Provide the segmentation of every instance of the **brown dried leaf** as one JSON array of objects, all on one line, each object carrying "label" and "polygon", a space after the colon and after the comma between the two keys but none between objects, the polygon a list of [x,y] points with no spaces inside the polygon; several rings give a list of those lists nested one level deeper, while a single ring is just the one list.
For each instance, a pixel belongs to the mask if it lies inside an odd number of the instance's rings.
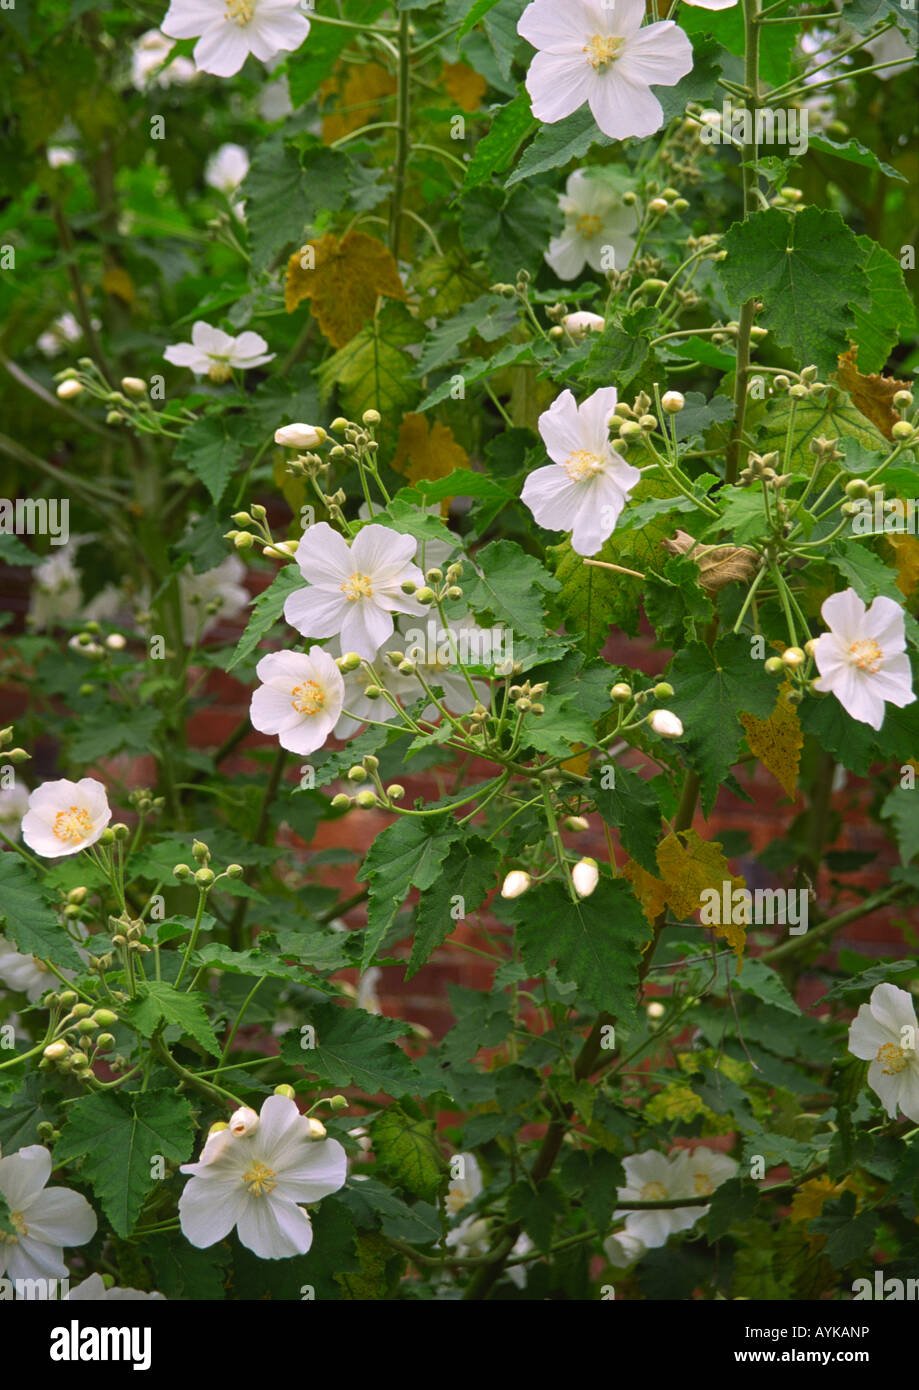
[{"label": "brown dried leaf", "polygon": [[801,751],[803,747],[803,737],[796,707],[788,701],[791,683],[786,681],[779,691],[775,708],[766,720],[762,720],[747,714],[741,714],[740,719],[746,732],[748,746],[766,769],[778,780],[790,798],[796,798]]},{"label": "brown dried leaf", "polygon": [[334,347],[341,348],[353,338],[373,315],[380,294],[405,301],[406,295],[394,258],[383,242],[362,232],[349,231],[341,241],[332,233],[325,234],[320,240],[307,243],[313,252],[313,268],[303,265],[305,247],[297,251],[289,258],[285,286],[285,308],[291,314],[304,299],[309,300],[323,333]]},{"label": "brown dried leaf", "polygon": [[889,441],[892,437],[892,427],[901,417],[893,405],[893,397],[898,390],[910,388],[911,383],[875,374],[864,376],[857,369],[857,348],[851,348],[848,352],[839,358],[839,365],[836,375],[840,386],[849,393],[858,411],[875,425]]},{"label": "brown dried leaf", "polygon": [[709,546],[700,545],[693,537],[678,529],[673,538],[663,539],[661,544],[670,554],[677,555],[689,554],[698,566],[700,586],[709,594],[717,593],[729,583],[748,580],[755,574],[758,563],[757,553],[748,548],[729,545]]}]

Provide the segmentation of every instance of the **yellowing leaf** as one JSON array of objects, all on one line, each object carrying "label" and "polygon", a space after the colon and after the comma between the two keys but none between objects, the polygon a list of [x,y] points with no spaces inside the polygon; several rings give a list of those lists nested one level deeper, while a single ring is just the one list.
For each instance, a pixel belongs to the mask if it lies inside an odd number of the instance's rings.
[{"label": "yellowing leaf", "polygon": [[562,763],[561,767],[580,776],[586,776],[590,761],[590,750],[584,751],[584,744],[576,743],[571,746],[574,756]]},{"label": "yellowing leaf", "polygon": [[894,560],[897,573],[897,586],[905,597],[910,597],[919,584],[919,538],[908,534],[899,534],[893,533],[885,535],[885,540],[894,552]]},{"label": "yellowing leaf", "polygon": [[794,799],[797,794],[797,783],[803,739],[796,707],[788,701],[790,682],[785,682],[779,692],[775,708],[766,720],[762,720],[747,714],[740,715],[750,749],[770,773],[778,780],[790,798]]},{"label": "yellowing leaf", "polygon": [[908,389],[911,383],[898,381],[894,378],[874,374],[866,376],[859,372],[856,365],[857,349],[851,349],[839,359],[839,367],[836,374],[839,384],[850,393],[853,403],[861,414],[875,425],[889,441],[892,437],[892,426],[901,418],[893,405],[893,396],[899,390]]},{"label": "yellowing leaf", "polygon": [[339,85],[333,77],[320,86],[321,95],[336,97],[336,107],[322,117],[322,139],[326,144],[330,144],[355,130],[378,119],[381,108],[381,99],[396,92],[396,78],[381,65],[373,62],[349,68],[344,83]]},{"label": "yellowing leaf", "polygon": [[[403,300],[407,297],[394,259],[382,241],[361,232],[349,231],[341,241],[331,232],[295,252],[289,259],[285,285],[285,308],[291,314],[304,299],[309,300],[322,332],[335,347],[340,348],[347,344],[373,315],[380,294]],[[308,247],[312,250],[311,257],[305,254]]]},{"label": "yellowing leaf", "polygon": [[410,412],[403,419],[392,464],[394,470],[403,474],[411,484],[421,480],[434,481],[446,477],[457,469],[469,467],[468,453],[456,441],[450,428],[437,422],[430,423],[428,416]]},{"label": "yellowing leaf", "polygon": [[133,305],[135,298],[134,284],[129,274],[123,269],[116,267],[106,271],[102,278],[102,288],[109,294],[116,296],[129,306]]},{"label": "yellowing leaf", "polygon": [[848,1178],[836,1184],[828,1175],[806,1181],[797,1191],[792,1200],[789,1216],[791,1221],[796,1223],[809,1222],[821,1215],[824,1204],[831,1198],[839,1197],[849,1185]]},{"label": "yellowing leaf", "polygon": [[690,1122],[701,1115],[707,1119],[715,1119],[714,1114],[687,1084],[674,1083],[665,1087],[654,1095],[645,1103],[644,1112],[650,1122],[657,1123],[668,1121]]},{"label": "yellowing leaf", "polygon": [[[700,910],[702,892],[714,888],[721,896],[724,883],[729,883],[732,889],[746,887],[740,876],[732,876],[719,842],[702,840],[691,828],[680,835],[671,834],[664,838],[657,847],[656,856],[661,877],[655,878],[630,859],[623,868],[623,875],[630,881],[648,919],[652,924],[666,906],[678,919],[687,918]],[[729,943],[741,963],[746,940],[745,928],[742,923],[724,922],[713,926],[713,931]]]},{"label": "yellowing leaf", "polygon": [[466,112],[476,112],[480,107],[487,88],[487,82],[483,77],[464,63],[445,64],[441,75],[441,79],[449,96]]}]

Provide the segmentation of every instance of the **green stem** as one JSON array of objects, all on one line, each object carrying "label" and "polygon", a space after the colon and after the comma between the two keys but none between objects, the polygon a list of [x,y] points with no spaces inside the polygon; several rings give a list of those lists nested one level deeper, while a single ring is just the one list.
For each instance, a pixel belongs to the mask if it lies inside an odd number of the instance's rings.
[{"label": "green stem", "polygon": [[403,11],[399,17],[398,46],[397,132],[397,141],[394,185],[390,209],[389,243],[394,258],[398,263],[400,256],[402,210],[410,145],[409,129],[411,65],[409,11]]}]

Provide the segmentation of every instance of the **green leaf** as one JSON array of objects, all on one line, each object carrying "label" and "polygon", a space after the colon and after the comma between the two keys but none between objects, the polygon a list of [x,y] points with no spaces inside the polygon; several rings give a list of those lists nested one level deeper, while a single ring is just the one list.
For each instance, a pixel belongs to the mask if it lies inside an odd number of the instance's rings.
[{"label": "green leaf", "polygon": [[255,600],[248,623],[225,669],[229,671],[254,652],[261,639],[282,616],[284,605],[289,595],[297,589],[305,586],[297,564],[286,564],[275,576],[271,583]]},{"label": "green leaf", "polygon": [[566,1203],[555,1181],[544,1181],[535,1189],[526,1181],[521,1180],[508,1192],[507,1218],[511,1221],[521,1221],[527,1235],[531,1237],[536,1248],[545,1253],[549,1252],[556,1224],[565,1214]]},{"label": "green leaf", "polygon": [[749,957],[744,961],[742,970],[737,974],[735,961],[728,962],[732,976],[731,982],[733,986],[751,993],[764,1002],[798,1017],[801,1011],[776,972],[760,960]]},{"label": "green leaf", "polygon": [[756,1187],[740,1178],[731,1178],[718,1186],[713,1195],[706,1220],[705,1228],[706,1238],[711,1242],[718,1240],[727,1233],[732,1224],[745,1222],[755,1211],[759,1197]]},{"label": "green leaf", "polygon": [[500,0],[475,0],[462,23],[456,37],[457,41],[463,37],[491,10],[498,4]]},{"label": "green leaf", "polygon": [[461,377],[464,390],[507,367],[532,362],[534,349],[532,342],[507,344],[488,360],[476,357],[464,363],[462,371],[449,376],[430,392],[416,408],[419,413],[423,413],[434,406],[452,397],[455,387],[455,377]]},{"label": "green leaf", "polygon": [[19,536],[11,531],[0,531],[0,563],[12,566],[33,566],[42,562],[42,556],[35,554],[20,540]]},{"label": "green leaf", "polygon": [[467,167],[463,189],[473,188],[488,180],[492,174],[507,167],[523,139],[537,126],[531,112],[529,96],[522,88],[511,102],[495,110],[489,131],[477,144],[471,161]]},{"label": "green leaf", "polygon": [[[60,969],[83,971],[82,962],[64,927],[43,899],[39,882],[29,867],[14,853],[0,853],[0,919],[3,923],[4,934],[23,954],[49,961]],[[49,985],[54,983],[54,978],[49,976]]]},{"label": "green leaf", "polygon": [[556,198],[547,189],[526,187],[506,191],[494,184],[473,189],[463,196],[459,227],[462,244],[469,252],[479,252],[493,276],[500,280],[514,280],[521,269],[529,270],[535,277],[541,267],[550,235],[560,216]]},{"label": "green leaf", "polygon": [[620,391],[629,385],[644,364],[648,356],[653,328],[658,318],[658,312],[653,306],[644,306],[636,310],[617,317],[610,317],[599,334],[593,335],[590,353],[581,370],[581,382],[586,385],[608,385],[612,380]]},{"label": "green leaf", "polygon": [[882,806],[881,816],[892,821],[902,864],[907,865],[919,852],[919,799],[916,795],[915,788],[906,788],[898,786],[889,793]]},{"label": "green leaf", "polygon": [[517,544],[508,540],[495,540],[477,554],[476,559],[480,572],[464,585],[464,597],[471,611],[479,616],[486,614],[495,620],[504,622],[518,635],[536,638],[543,634],[547,594],[557,593],[562,586],[535,557],[529,555]]},{"label": "green leaf", "polygon": [[[742,57],[745,52],[744,20],[742,6],[737,6],[715,12],[705,9],[682,8],[679,19],[680,27],[692,37],[707,35],[712,37],[730,53]],[[772,86],[784,83],[790,74],[791,59],[797,35],[797,26],[792,23],[761,26],[759,41],[760,63],[760,77]],[[701,49],[707,57],[719,50],[706,38],[700,38],[699,44],[694,42],[694,72],[699,63]],[[714,89],[714,80],[720,73],[720,66],[707,86],[697,92],[694,98],[707,106],[713,106],[711,96]],[[654,91],[660,97],[659,88]]]},{"label": "green leaf", "polygon": [[744,222],[732,225],[721,241],[727,255],[717,268],[727,295],[738,305],[758,296],[765,305],[759,322],[773,333],[776,343],[792,349],[799,365],[815,364],[823,375],[835,372],[838,357],[847,351],[854,322],[852,305],[867,306],[869,285],[863,266],[864,253],[855,236],[837,212],[810,206],[791,219],[775,208],[755,213]]},{"label": "green leaf", "polygon": [[916,328],[916,316],[912,297],[906,285],[899,261],[888,251],[865,235],[856,239],[865,254],[864,269],[869,281],[870,303],[867,309],[855,307],[852,339],[858,349],[858,370],[864,375],[880,372],[886,364],[890,353],[900,340]]},{"label": "green leaf", "polygon": [[563,120],[542,126],[506,181],[507,187],[538,174],[567,164],[571,159],[581,159],[594,144],[605,146],[614,142],[601,132],[589,108],[585,105]]},{"label": "green leaf", "polygon": [[[210,943],[195,952],[192,961],[193,966],[217,966],[224,972],[260,978],[286,979],[315,986],[319,982],[310,979],[305,968],[306,962],[287,963],[282,957],[260,948],[272,938],[262,931],[259,936],[259,949],[235,951],[221,943]],[[314,934],[320,948],[313,961],[307,962],[315,968],[334,970],[352,964],[338,933],[329,936],[309,933],[298,935],[290,932],[284,954],[296,954],[297,943],[301,943],[305,954],[309,955],[309,945]]]},{"label": "green leaf", "polygon": [[[315,137],[308,137],[301,153],[276,134],[256,148],[249,172],[238,193],[246,202],[246,223],[254,270],[262,271],[273,258],[292,243],[302,244],[320,209],[335,209],[345,202],[349,185],[349,161],[346,155],[326,148]],[[304,50],[315,54],[314,35],[317,29],[328,31],[333,27],[316,25]],[[291,84],[293,89],[303,57],[291,66]],[[330,70],[323,66],[320,81]],[[335,35],[350,32],[333,29]]]},{"label": "green leaf", "polygon": [[[869,452],[882,452],[885,457],[891,448],[876,426],[858,411],[847,394],[833,390],[819,396],[793,402],[787,395],[769,402],[766,419],[760,431],[758,446],[763,452],[778,450],[783,458],[787,441],[789,450],[788,463],[794,471],[810,475],[814,465],[814,456],[810,449],[811,441],[819,436],[853,442]],[[848,442],[843,450],[847,455],[847,466],[850,446]],[[794,420],[789,420],[794,406]]]},{"label": "green leaf", "polygon": [[215,505],[220,502],[235,468],[242,456],[242,448],[240,442],[226,434],[220,418],[207,417],[197,420],[186,428],[176,445],[174,453],[176,460],[187,464],[189,470],[205,485]]},{"label": "green leaf", "polygon": [[[808,148],[831,154],[837,158],[864,167],[880,171],[888,177],[901,181],[908,182],[905,176],[897,170],[884,162],[870,149],[852,136],[845,144],[834,141],[823,135],[809,135]],[[859,238],[860,242],[868,238]]]},{"label": "green leaf", "polygon": [[141,706],[119,716],[109,703],[81,722],[69,740],[69,755],[74,762],[86,764],[122,749],[136,753],[148,753],[162,716],[154,706]]},{"label": "green leaf", "polygon": [[424,333],[423,325],[398,301],[387,301],[376,317],[342,348],[325,361],[317,373],[322,398],[326,401],[337,384],[342,407],[349,417],[358,420],[367,409],[376,409],[383,415],[397,417],[414,404],[419,390],[413,379],[415,361],[404,349],[420,340]]},{"label": "green leaf", "polygon": [[[479,836],[471,836],[467,841],[453,844],[441,867],[440,875],[434,884],[421,894],[417,912],[416,928],[411,957],[405,979],[412,978],[436,948],[457,928],[458,922],[481,905],[490,889],[494,887],[500,859],[497,849]],[[454,904],[455,897],[463,899],[461,904]],[[459,918],[453,915],[455,907],[460,911]]]},{"label": "green leaf", "polygon": [[416,1080],[414,1065],[395,1041],[407,1031],[407,1024],[356,1008],[345,1008],[331,1002],[309,1006],[309,1024],[315,1029],[315,1047],[303,1046],[310,1041],[309,1033],[293,1030],[284,1036],[281,1043],[281,1056],[286,1062],[299,1066],[333,1086],[358,1086],[370,1096],[383,1091],[389,1095],[410,1093]]},{"label": "green leaf", "polygon": [[553,960],[561,979],[576,983],[583,1000],[627,1023],[635,1018],[635,1002],[642,945],[648,940],[648,926],[641,908],[624,881],[601,879],[592,896],[572,902],[564,886],[556,880],[537,887],[505,907],[502,903],[502,915],[514,920],[525,966],[534,974],[542,974]]},{"label": "green leaf", "polygon": [[121,1007],[126,1017],[145,1037],[151,1037],[161,1023],[178,1026],[213,1056],[220,1056],[221,1048],[206,1014],[201,995],[178,990],[166,982],[152,980],[139,984],[136,999]]},{"label": "green leaf", "polygon": [[438,324],[426,337],[415,374],[422,377],[454,360],[461,344],[474,334],[486,341],[490,342],[504,336],[516,326],[519,316],[516,304],[488,293],[480,295],[449,318]]},{"label": "green leaf", "polygon": [[854,976],[840,980],[822,994],[822,1000],[842,999],[849,995],[863,994],[867,995],[879,984],[889,982],[892,976],[901,974],[912,975],[919,970],[919,961],[912,959],[886,962],[872,966],[868,969]]},{"label": "green leaf", "polygon": [[806,700],[799,708],[799,717],[803,731],[815,739],[818,745],[832,755],[836,761],[858,776],[864,776],[878,757],[876,737],[870,726],[863,722],[852,719],[833,695],[822,698]]},{"label": "green leaf", "polygon": [[688,750],[689,761],[700,778],[703,807],[707,815],[713,805],[719,786],[727,777],[737,757],[744,733],[738,715],[745,712],[761,719],[769,718],[775,703],[775,684],[764,672],[762,663],[752,659],[750,643],[742,636],[732,634],[719,639],[712,652],[703,642],[689,645],[674,658],[666,678],[676,691],[667,703],[681,720],[686,731],[680,745]]},{"label": "green leaf", "polygon": [[94,1094],[77,1099],[66,1110],[67,1118],[54,1149],[55,1167],[82,1157],[81,1175],[92,1187],[117,1236],[129,1236],[148,1196],[160,1180],[152,1176],[154,1158],[160,1157],[176,1164],[186,1161],[192,1152],[194,1129],[192,1111],[186,1098],[168,1089]]},{"label": "green leaf", "polygon": [[362,968],[367,968],[413,886],[426,891],[436,882],[451,846],[462,837],[462,828],[446,813],[442,816],[403,817],[387,827],[378,835],[365,859],[359,877],[368,884],[370,898]]},{"label": "green leaf", "polygon": [[624,766],[614,765],[615,786],[605,786],[608,777],[602,763],[592,770],[592,791],[598,811],[607,824],[618,829],[623,846],[644,869],[656,876],[659,872],[655,851],[661,835],[661,809],[653,784]]},{"label": "green leaf", "polygon": [[444,1163],[438,1147],[433,1124],[428,1120],[411,1116],[397,1106],[390,1106],[370,1126],[376,1165],[383,1173],[404,1190],[429,1202],[434,1202],[446,1175]]},{"label": "green leaf", "polygon": [[[688,102],[696,102],[710,107],[718,79],[721,74],[723,54],[719,43],[708,36],[702,36],[693,45],[693,69],[673,87],[652,86],[651,91],[661,105],[665,124],[684,114]],[[683,24],[688,12],[685,8],[680,14],[681,26],[688,30],[688,25]],[[705,11],[705,19],[709,21],[713,17]],[[711,30],[711,24],[705,24],[704,28]]]}]

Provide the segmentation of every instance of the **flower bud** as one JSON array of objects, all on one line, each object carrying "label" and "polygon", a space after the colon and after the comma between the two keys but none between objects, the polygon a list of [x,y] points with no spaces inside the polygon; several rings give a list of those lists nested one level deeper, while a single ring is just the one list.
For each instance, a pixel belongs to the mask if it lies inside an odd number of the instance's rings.
[{"label": "flower bud", "polygon": [[583,339],[588,333],[602,331],[606,323],[602,316],[588,311],[577,311],[563,316],[561,320],[561,326],[572,338]]},{"label": "flower bud", "polygon": [[649,210],[658,214],[662,214],[668,210],[668,204],[666,200],[657,196],[649,202]]},{"label": "flower bud", "polygon": [[81,1034],[89,1034],[96,1032],[96,1023],[90,1018],[83,1018],[77,1024],[77,1032]]},{"label": "flower bud", "polygon": [[69,1008],[78,1001],[78,996],[75,991],[69,990],[65,990],[57,997],[59,1003],[64,1007]]},{"label": "flower bud", "polygon": [[349,1101],[343,1095],[337,1094],[328,1099],[328,1103],[331,1110],[336,1111],[341,1111],[349,1108]]},{"label": "flower bud", "polygon": [[196,861],[200,864],[207,864],[210,857],[209,847],[203,842],[196,840],[193,843],[193,854]]},{"label": "flower bud", "polygon": [[[232,537],[234,548],[237,550],[245,550],[253,547],[255,543],[255,538],[250,532],[238,531]],[[270,555],[270,548],[268,552]]]},{"label": "flower bud", "polygon": [[213,884],[215,880],[215,875],[213,871],[207,867],[203,867],[196,872],[194,876],[196,884],[202,888],[206,888]]},{"label": "flower bud", "polygon": [[909,390],[903,389],[896,392],[893,397],[893,404],[898,409],[910,409],[913,404],[913,396]]},{"label": "flower bud", "polygon": [[326,1128],[321,1121],[312,1117],[308,1117],[309,1137],[313,1140],[317,1140],[324,1139],[327,1134]]},{"label": "flower bud", "polygon": [[904,420],[900,420],[893,424],[891,431],[892,438],[896,440],[908,440],[912,438],[915,432],[914,426],[909,422]]},{"label": "flower bud", "polygon": [[767,659],[764,664],[764,668],[767,674],[772,675],[777,675],[783,672],[784,666],[780,657],[775,656]]},{"label": "flower bud", "polygon": [[249,1107],[244,1106],[234,1112],[229,1122],[229,1127],[233,1134],[239,1136],[247,1135],[257,1128],[259,1121],[259,1114]]},{"label": "flower bud", "polygon": [[343,793],[337,793],[331,800],[330,804],[333,809],[340,810],[346,810],[350,808],[352,799]]},{"label": "flower bud", "polygon": [[234,879],[238,879],[242,877],[244,872],[243,866],[235,863],[228,865],[225,871],[227,877]]},{"label": "flower bud", "polygon": [[526,872],[519,870],[512,870],[505,878],[501,890],[501,896],[506,899],[512,899],[520,896],[528,890],[531,884],[531,878]]},{"label": "flower bud", "polygon": [[302,423],[296,423],[277,429],[274,436],[275,443],[283,447],[303,449],[314,449],[320,446],[327,437],[325,430],[320,427]]},{"label": "flower bud", "polygon": [[805,664],[807,658],[804,651],[799,647],[792,646],[785,649],[781,656],[781,661],[784,666],[791,670],[796,670]]},{"label": "flower bud", "polygon": [[118,1015],[110,1010],[103,1008],[95,1011],[93,1015],[94,1022],[98,1025],[104,1027],[111,1027],[118,1023]]},{"label": "flower bud", "polygon": [[654,686],[653,693],[656,699],[662,700],[671,698],[674,694],[674,688],[668,682],[660,682]]},{"label": "flower bud", "polygon": [[346,673],[350,672],[359,668],[361,664],[361,659],[359,655],[353,652],[348,652],[338,659],[337,663],[340,670]]},{"label": "flower bud", "polygon": [[417,601],[425,605],[428,605],[434,602],[436,596],[431,588],[427,586],[424,586],[415,590],[414,596]]},{"label": "flower bud", "polygon": [[682,411],[685,405],[685,398],[682,393],[675,391],[666,391],[661,399],[661,405],[664,411],[671,415]]},{"label": "flower bud", "polygon": [[18,764],[31,759],[31,755],[25,750],[16,746],[3,755],[8,761],[14,764]]},{"label": "flower bud", "polygon": [[584,857],[572,868],[572,882],[577,893],[582,898],[590,896],[594,891],[599,880],[599,872],[597,862],[593,858]]},{"label": "flower bud", "polygon": [[273,1093],[291,1100],[295,1099],[295,1091],[292,1085],[286,1083],[282,1083],[275,1087]]},{"label": "flower bud", "polygon": [[368,789],[358,793],[355,799],[356,804],[363,809],[372,809],[378,805],[378,799],[376,793]]},{"label": "flower bud", "polygon": [[633,695],[631,687],[626,682],[620,682],[613,685],[609,693],[610,699],[617,703],[623,704],[631,700]]},{"label": "flower bud", "polygon": [[405,787],[400,784],[393,784],[386,789],[387,795],[390,800],[397,801],[403,799],[406,793]]},{"label": "flower bud", "polygon": [[351,766],[347,774],[347,780],[358,783],[365,781],[367,778],[366,770],[362,764]]},{"label": "flower bud", "polygon": [[676,715],[667,710],[654,710],[649,719],[649,723],[652,729],[661,737],[673,739],[682,737],[684,731],[682,723]]},{"label": "flower bud", "polygon": [[115,1037],[110,1033],[100,1033],[96,1040],[96,1047],[98,1051],[106,1052],[111,1050],[115,1045]]},{"label": "flower bud", "polygon": [[207,1138],[209,1139],[214,1135],[220,1133],[229,1129],[227,1122],[221,1121],[217,1121],[210,1126],[208,1131]]},{"label": "flower bud", "polygon": [[134,377],[125,377],[121,379],[121,386],[123,391],[130,396],[139,397],[145,396],[147,391],[147,384],[144,380]]},{"label": "flower bud", "polygon": [[400,586],[402,592],[410,596],[415,594],[417,587],[413,580],[405,580]]},{"label": "flower bud", "polygon": [[380,423],[381,419],[380,413],[374,409],[367,409],[362,415],[362,423],[366,426],[374,426]]},{"label": "flower bud", "polygon": [[853,499],[864,499],[868,497],[869,493],[869,488],[865,480],[858,478],[853,478],[845,485],[845,493],[848,498]]},{"label": "flower bud", "polygon": [[73,1006],[71,1013],[72,1017],[79,1020],[90,1016],[93,1012],[93,1006],[84,1002],[80,1002]]},{"label": "flower bud", "polygon": [[60,1041],[49,1044],[43,1051],[43,1056],[50,1061],[54,1062],[62,1060],[68,1056],[71,1050],[68,1043]]},{"label": "flower bud", "polygon": [[70,379],[61,382],[56,389],[56,394],[58,398],[65,401],[75,399],[83,393],[84,388],[78,380]]},{"label": "flower bud", "polygon": [[191,869],[187,864],[181,863],[174,867],[173,872],[173,876],[180,881],[186,881],[191,875]]}]

